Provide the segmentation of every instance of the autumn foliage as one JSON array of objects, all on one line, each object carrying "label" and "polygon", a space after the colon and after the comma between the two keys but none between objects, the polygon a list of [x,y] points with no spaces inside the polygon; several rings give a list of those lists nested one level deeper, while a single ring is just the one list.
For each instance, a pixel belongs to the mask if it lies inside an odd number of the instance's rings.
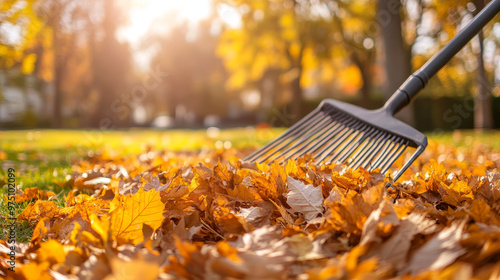
[{"label": "autumn foliage", "polygon": [[17,246],[16,273],[8,270],[6,241],[0,241],[0,274],[9,279],[311,279],[376,279],[380,278],[413,279],[462,279],[493,279],[500,276],[500,154],[480,146],[462,150],[432,143],[428,149],[397,183],[385,188],[390,179],[361,169],[351,170],[338,165],[317,166],[310,164],[307,157],[282,165],[241,163],[242,152],[234,150],[195,154],[189,153],[148,152],[137,157],[117,157],[104,154],[88,158],[75,166],[70,182],[73,188],[64,198],[64,208],[53,202],[54,193],[28,188],[15,196],[18,201],[32,201],[17,219],[31,222],[35,227],[30,243]]}]

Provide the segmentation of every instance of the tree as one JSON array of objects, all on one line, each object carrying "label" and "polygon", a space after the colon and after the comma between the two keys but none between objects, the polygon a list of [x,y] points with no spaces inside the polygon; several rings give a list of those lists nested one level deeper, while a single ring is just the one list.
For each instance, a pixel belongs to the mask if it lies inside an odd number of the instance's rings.
[{"label": "tree", "polygon": [[109,104],[123,92],[129,69],[129,62],[130,53],[127,45],[118,43],[115,37],[116,30],[125,20],[115,0],[104,1],[48,0],[10,0],[1,4],[0,9],[5,12],[0,18],[0,24],[13,24],[21,30],[21,38],[14,44],[0,40],[0,66],[7,68],[19,67],[26,73],[34,72],[39,78],[54,85],[54,93],[50,104],[52,112],[52,127],[58,128],[63,126],[63,107],[72,106],[73,110],[85,114],[92,114],[93,118],[89,119],[83,118],[87,123],[96,127],[103,127],[101,120],[105,119],[107,129],[110,121],[115,125],[120,125],[120,121]]},{"label": "tree", "polygon": [[228,84],[231,89],[240,89],[262,79],[266,74],[275,71],[281,71],[280,79],[290,85],[290,108],[295,120],[299,119],[303,114],[304,99],[303,91],[308,82],[306,75],[319,67],[319,62],[327,59],[331,56],[332,48],[336,47],[335,40],[329,15],[326,16],[313,12],[315,7],[324,3],[315,3],[307,1],[295,1],[291,0],[279,1],[228,1],[221,1],[234,7],[241,13],[242,25],[240,29],[226,29],[221,38],[219,49],[219,53],[224,60],[226,67],[231,74]]},{"label": "tree", "polygon": [[[491,129],[493,126],[491,95],[489,87],[489,83],[486,77],[486,74],[484,62],[484,34],[482,30],[478,33],[477,40],[478,44],[477,59],[475,103],[474,116],[474,127],[477,129]],[[474,0],[475,9],[473,14],[475,15],[484,8],[484,0]]]},{"label": "tree", "polygon": [[72,71],[68,71],[78,52],[83,48],[76,43],[81,39],[81,30],[82,22],[85,22],[88,6],[79,1],[69,0],[52,1],[48,0],[32,0],[28,1],[13,0],[2,3],[1,9],[5,11],[4,15],[8,15],[2,22],[8,22],[13,25],[6,28],[19,28],[21,37],[18,41],[10,44],[1,41],[0,48],[0,55],[3,68],[10,68],[20,67],[23,73],[28,74],[33,72],[41,79],[46,82],[54,82],[54,95],[52,99],[52,115],[52,126],[58,128],[62,126],[62,111],[65,95],[65,80],[72,75]]},{"label": "tree", "polygon": [[[491,32],[491,28],[486,27],[461,51],[431,80],[424,92],[437,96],[447,95],[451,96],[468,97],[461,106],[463,111],[459,113],[461,118],[468,118],[474,115],[474,126],[479,129],[489,128],[493,126],[490,81],[491,77],[495,77],[495,66],[492,61],[484,60],[484,45],[499,46],[498,38]],[[465,24],[484,7],[484,1],[478,0],[465,0],[455,1],[420,1],[422,12],[433,24],[425,30],[421,27],[418,37],[424,38],[433,43],[433,52],[419,50],[414,56],[415,66],[420,66],[459,31],[458,27]],[[471,105],[469,101],[474,101],[474,106]]]},{"label": "tree", "polygon": [[[402,31],[402,25],[401,12],[402,6],[399,0],[379,0],[378,5],[377,20],[380,27],[380,31],[383,43],[383,47],[385,70],[386,75],[385,98],[388,99],[403,83],[410,75],[412,70],[411,59],[411,47],[405,42]],[[404,121],[412,125],[415,125],[413,106],[411,104],[396,115]]]},{"label": "tree", "polygon": [[[199,124],[201,119],[205,116],[210,115],[224,116],[228,110],[230,99],[234,99],[224,88],[224,83],[228,77],[221,60],[215,54],[218,42],[217,34],[212,34],[212,21],[208,19],[200,22],[191,29],[186,21],[170,28],[166,33],[150,33],[145,43],[148,47],[153,47],[156,51],[150,62],[150,69],[158,69],[169,74],[166,80],[161,82],[159,87],[154,90],[154,94],[150,95],[145,101],[152,112],[167,114],[178,118],[177,122],[188,121],[187,125]],[[159,20],[154,24],[163,26],[167,24]],[[150,119],[157,116],[149,115]]]},{"label": "tree", "polygon": [[[131,55],[127,44],[118,42],[116,38],[116,32],[118,28],[125,20],[116,0],[107,0],[101,3],[96,2],[94,7],[95,11],[102,11],[102,18],[93,22],[89,29],[92,60],[91,70],[92,72],[92,86],[90,90],[95,90],[98,94],[91,120],[91,126],[103,129],[108,129],[117,127],[130,125],[132,112],[128,112],[126,115],[121,113],[122,108],[113,105],[118,103],[126,95],[134,95],[126,90],[130,90],[127,84],[131,67],[130,59]],[[132,107],[128,107],[127,111],[131,111]]]},{"label": "tree", "polygon": [[375,11],[375,1],[342,1],[334,0],[329,2],[328,8],[330,12],[334,27],[332,31],[335,37],[341,38],[341,40],[336,40],[335,44],[341,45],[347,57],[345,58],[355,65],[359,70],[362,82],[360,90],[360,104],[365,107],[372,107],[373,89],[376,85],[375,80],[375,71],[374,70],[376,54],[378,33],[372,24],[366,24],[375,21],[376,12]]}]

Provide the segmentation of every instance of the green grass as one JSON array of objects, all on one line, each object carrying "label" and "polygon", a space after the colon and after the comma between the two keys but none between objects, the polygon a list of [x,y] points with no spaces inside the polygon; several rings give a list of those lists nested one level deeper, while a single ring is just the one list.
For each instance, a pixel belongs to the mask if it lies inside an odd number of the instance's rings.
[{"label": "green grass", "polygon": [[0,132],[0,151],[6,154],[6,159],[2,160],[2,170],[0,170],[0,182],[5,178],[8,167],[15,167],[18,184],[23,188],[34,187],[52,190],[56,192],[61,190],[58,186],[71,171],[71,163],[86,156],[104,151],[112,151],[117,154],[128,155],[138,154],[149,148],[174,151],[189,150],[214,149],[218,146],[230,145],[235,148],[258,147],[277,136],[282,130],[278,129],[268,130],[256,130],[252,128],[245,129],[234,129],[214,131],[210,134],[205,130],[175,130],[165,131],[157,130],[135,129],[124,131],[74,130],[34,130],[6,131]]},{"label": "green grass", "polygon": [[[72,173],[72,163],[89,155],[105,151],[111,151],[118,155],[135,155],[152,148],[158,150],[169,150],[173,151],[215,149],[222,146],[238,148],[256,148],[260,147],[283,132],[283,129],[266,129],[241,128],[221,130],[171,130],[133,129],[125,131],[73,130],[36,130],[0,131],[0,161],[1,165],[0,176],[0,219],[0,227],[4,228],[5,219],[8,215],[5,203],[7,169],[12,166],[16,171],[16,182],[21,189],[36,187],[43,190],[52,190],[57,194],[69,192],[69,188],[66,184],[66,176]],[[452,133],[432,133],[428,134],[430,141],[436,141],[460,147],[466,147],[478,142],[500,151],[500,131],[495,131],[484,133],[477,133],[473,131],[457,131]],[[31,236],[33,225],[25,222],[18,224],[17,237],[19,242],[28,242]],[[16,215],[20,213],[29,203],[19,204],[16,210]],[[63,206],[63,195],[59,195],[56,204]],[[1,231],[0,238],[5,238],[5,231]]]},{"label": "green grass", "polygon": [[472,130],[458,130],[453,132],[431,133],[427,134],[429,140],[438,142],[450,145],[461,148],[466,147],[470,147],[474,144],[480,143],[497,151],[500,151],[500,131],[495,130],[493,131],[484,132],[484,133]]}]

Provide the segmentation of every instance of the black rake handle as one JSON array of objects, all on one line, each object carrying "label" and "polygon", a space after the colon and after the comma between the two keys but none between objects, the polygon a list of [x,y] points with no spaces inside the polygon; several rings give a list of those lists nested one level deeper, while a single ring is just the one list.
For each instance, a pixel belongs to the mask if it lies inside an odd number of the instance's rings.
[{"label": "black rake handle", "polygon": [[429,60],[418,70],[411,75],[391,97],[384,105],[384,110],[393,115],[409,104],[425,86],[429,80],[479,32],[491,19],[497,15],[500,10],[500,0],[493,0],[477,15],[473,19],[470,23],[457,34],[451,41]]}]

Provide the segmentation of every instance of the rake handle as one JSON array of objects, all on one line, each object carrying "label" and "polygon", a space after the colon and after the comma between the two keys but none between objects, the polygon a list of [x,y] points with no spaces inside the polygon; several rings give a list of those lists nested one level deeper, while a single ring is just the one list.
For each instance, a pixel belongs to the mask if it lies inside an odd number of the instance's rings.
[{"label": "rake handle", "polygon": [[393,115],[409,104],[425,86],[431,77],[432,77],[454,56],[497,14],[500,10],[500,0],[493,0],[477,15],[473,19],[468,25],[464,28],[443,48],[429,60],[418,70],[411,75],[391,97],[384,105],[384,110]]}]

